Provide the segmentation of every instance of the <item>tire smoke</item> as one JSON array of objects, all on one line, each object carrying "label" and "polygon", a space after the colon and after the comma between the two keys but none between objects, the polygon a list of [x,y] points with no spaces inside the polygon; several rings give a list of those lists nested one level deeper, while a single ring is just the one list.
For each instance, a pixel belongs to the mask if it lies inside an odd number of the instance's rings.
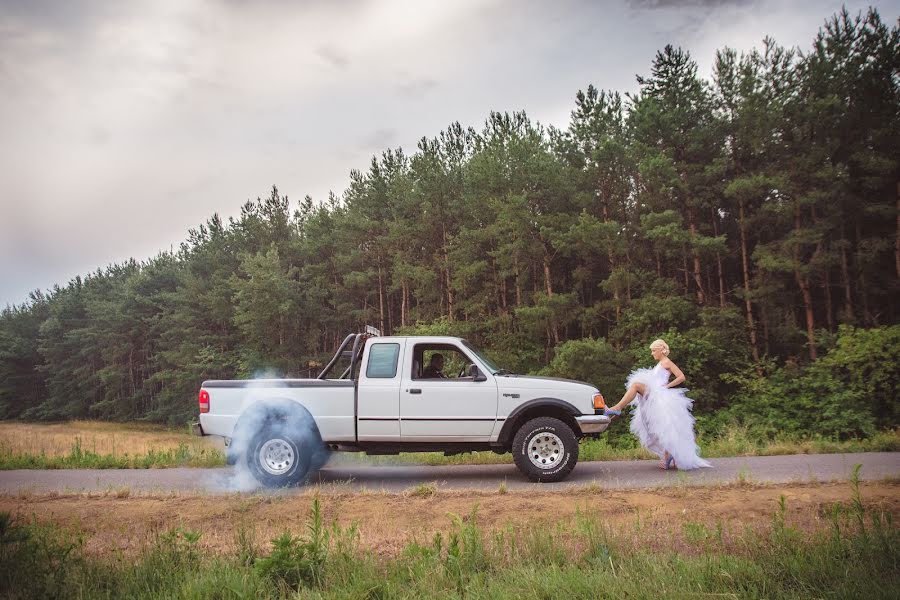
[{"label": "tire smoke", "polygon": [[267,378],[252,379],[245,389],[241,402],[241,415],[235,427],[231,441],[226,450],[227,463],[234,465],[233,473],[225,483],[225,490],[236,492],[250,492],[263,488],[277,488],[301,485],[306,483],[308,475],[315,472],[327,462],[328,452],[321,439],[315,420],[303,405],[284,394],[280,397],[278,390],[288,387],[283,380]]}]

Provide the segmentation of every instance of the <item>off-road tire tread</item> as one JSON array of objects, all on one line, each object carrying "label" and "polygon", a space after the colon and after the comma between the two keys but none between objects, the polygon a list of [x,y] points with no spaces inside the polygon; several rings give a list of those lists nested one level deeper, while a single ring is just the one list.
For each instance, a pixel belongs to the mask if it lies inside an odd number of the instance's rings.
[{"label": "off-road tire tread", "polygon": [[[578,441],[570,426],[555,417],[538,417],[528,421],[519,427],[514,437],[511,451],[517,468],[530,480],[536,482],[558,482],[564,480],[574,468],[577,462],[579,450]],[[566,452],[564,462],[552,469],[542,470],[532,464],[527,454],[526,446],[531,437],[541,431],[548,431],[554,433],[562,440]]]}]

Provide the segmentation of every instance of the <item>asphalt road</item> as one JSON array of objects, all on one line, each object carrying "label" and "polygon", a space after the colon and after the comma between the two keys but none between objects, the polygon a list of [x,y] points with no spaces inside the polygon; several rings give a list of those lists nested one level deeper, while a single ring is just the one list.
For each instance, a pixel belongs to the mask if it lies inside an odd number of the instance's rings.
[{"label": "asphalt road", "polygon": [[[326,467],[316,477],[314,483],[346,490],[403,491],[424,483],[436,483],[440,489],[454,490],[463,489],[496,490],[504,480],[509,489],[564,489],[574,486],[598,485],[610,489],[635,489],[665,486],[691,486],[714,485],[739,481],[761,483],[822,482],[848,479],[855,464],[862,464],[860,475],[865,481],[900,477],[900,453],[859,453],[855,454],[804,455],[710,459],[714,468],[691,471],[660,471],[656,461],[580,462],[565,482],[554,484],[535,484],[524,479],[513,465],[431,466],[401,464],[386,466],[353,465],[345,463]],[[230,468],[208,469],[171,468],[143,470],[24,470],[0,471],[0,494],[12,494],[22,492],[83,492],[115,490],[126,487],[131,491],[148,492],[196,492],[216,494],[253,490],[258,486],[249,474]],[[285,491],[295,494],[305,488]]]}]

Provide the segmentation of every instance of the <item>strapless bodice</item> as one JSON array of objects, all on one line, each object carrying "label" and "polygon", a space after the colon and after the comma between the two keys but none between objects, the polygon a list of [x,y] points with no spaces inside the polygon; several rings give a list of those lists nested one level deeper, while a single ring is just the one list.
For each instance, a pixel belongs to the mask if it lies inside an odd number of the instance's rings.
[{"label": "strapless bodice", "polygon": [[667,385],[670,378],[670,372],[666,368],[662,367],[661,363],[657,363],[653,370],[653,375],[658,383],[663,386]]}]

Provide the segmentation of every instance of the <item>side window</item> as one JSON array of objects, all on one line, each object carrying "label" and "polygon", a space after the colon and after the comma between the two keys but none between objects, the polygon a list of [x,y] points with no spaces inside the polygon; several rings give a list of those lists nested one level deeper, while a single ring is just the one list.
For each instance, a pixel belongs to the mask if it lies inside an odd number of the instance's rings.
[{"label": "side window", "polygon": [[465,370],[470,361],[467,356],[454,346],[442,344],[438,345],[417,344],[414,351],[413,370],[412,379],[434,379],[455,380],[466,379]]},{"label": "side window", "polygon": [[397,373],[397,368],[400,345],[393,343],[377,343],[372,345],[369,353],[366,373],[366,377],[371,378],[394,378]]}]

